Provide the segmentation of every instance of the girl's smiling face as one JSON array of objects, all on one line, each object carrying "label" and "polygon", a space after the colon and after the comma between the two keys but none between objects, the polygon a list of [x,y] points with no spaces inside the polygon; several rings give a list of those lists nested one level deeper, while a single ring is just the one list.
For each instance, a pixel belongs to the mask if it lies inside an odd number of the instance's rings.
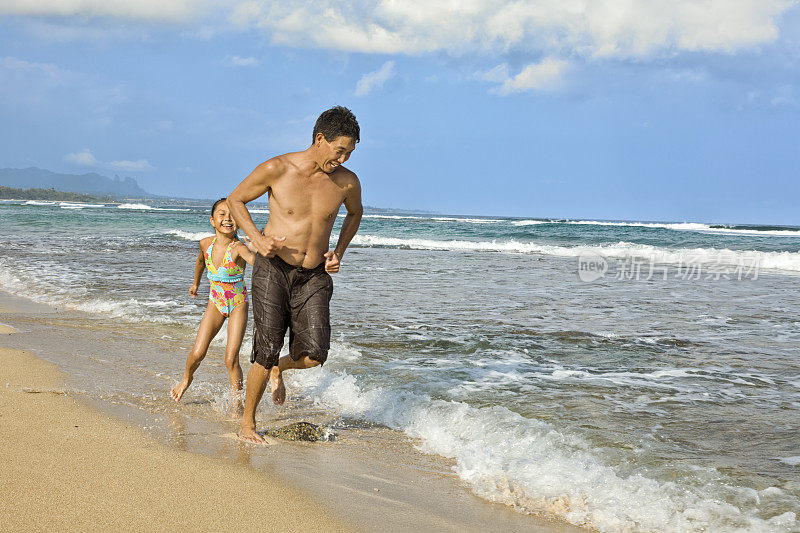
[{"label": "girl's smiling face", "polygon": [[232,217],[228,206],[226,202],[220,202],[217,206],[210,218],[210,222],[217,232],[224,235],[232,235],[237,231],[238,227]]}]

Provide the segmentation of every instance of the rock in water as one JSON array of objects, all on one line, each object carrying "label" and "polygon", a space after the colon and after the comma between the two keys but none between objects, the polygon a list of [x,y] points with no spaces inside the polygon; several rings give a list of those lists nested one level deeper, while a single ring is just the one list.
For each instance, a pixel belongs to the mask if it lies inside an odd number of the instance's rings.
[{"label": "rock in water", "polygon": [[322,440],[327,440],[327,436],[325,430],[314,424],[307,422],[297,422],[280,428],[267,430],[265,434],[269,436],[291,441],[305,441],[314,442]]}]

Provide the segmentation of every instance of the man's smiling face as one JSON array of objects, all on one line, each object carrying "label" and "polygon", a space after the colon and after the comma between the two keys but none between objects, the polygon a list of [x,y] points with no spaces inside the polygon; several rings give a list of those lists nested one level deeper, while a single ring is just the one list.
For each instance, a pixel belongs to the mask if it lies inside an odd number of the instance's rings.
[{"label": "man's smiling face", "polygon": [[327,141],[322,134],[317,134],[321,142],[318,145],[321,157],[318,161],[323,172],[327,173],[331,173],[348,160],[355,148],[356,144],[354,139],[347,136],[339,136],[331,142]]}]

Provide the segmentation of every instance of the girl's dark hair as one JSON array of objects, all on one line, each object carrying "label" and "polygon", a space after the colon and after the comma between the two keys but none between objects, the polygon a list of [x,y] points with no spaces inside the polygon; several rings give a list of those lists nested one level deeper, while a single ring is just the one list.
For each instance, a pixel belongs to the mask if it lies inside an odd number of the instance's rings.
[{"label": "girl's dark hair", "polygon": [[354,114],[347,108],[341,106],[337,106],[323,112],[316,121],[313,132],[312,139],[312,144],[318,133],[322,133],[326,141],[331,142],[341,136],[351,137],[356,142],[360,142],[360,128]]},{"label": "girl's dark hair", "polygon": [[211,216],[213,216],[216,209],[219,204],[225,202],[227,198],[226,197],[222,197],[213,203],[211,210]]}]

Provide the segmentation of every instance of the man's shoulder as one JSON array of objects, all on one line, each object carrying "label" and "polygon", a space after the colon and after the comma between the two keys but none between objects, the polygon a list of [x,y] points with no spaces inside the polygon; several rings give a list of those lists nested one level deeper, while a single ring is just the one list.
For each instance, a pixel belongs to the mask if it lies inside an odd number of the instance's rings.
[{"label": "man's shoulder", "polygon": [[282,155],[275,156],[263,162],[258,166],[263,170],[272,173],[281,172],[285,170],[290,161],[287,157],[292,154],[284,154]]},{"label": "man's shoulder", "polygon": [[342,185],[356,185],[360,184],[359,180],[356,174],[352,171],[344,166],[340,166],[336,171],[336,177]]},{"label": "man's shoulder", "polygon": [[288,153],[275,156],[263,162],[259,166],[263,172],[265,172],[273,177],[278,177],[292,170],[298,168],[298,159],[299,153]]}]

